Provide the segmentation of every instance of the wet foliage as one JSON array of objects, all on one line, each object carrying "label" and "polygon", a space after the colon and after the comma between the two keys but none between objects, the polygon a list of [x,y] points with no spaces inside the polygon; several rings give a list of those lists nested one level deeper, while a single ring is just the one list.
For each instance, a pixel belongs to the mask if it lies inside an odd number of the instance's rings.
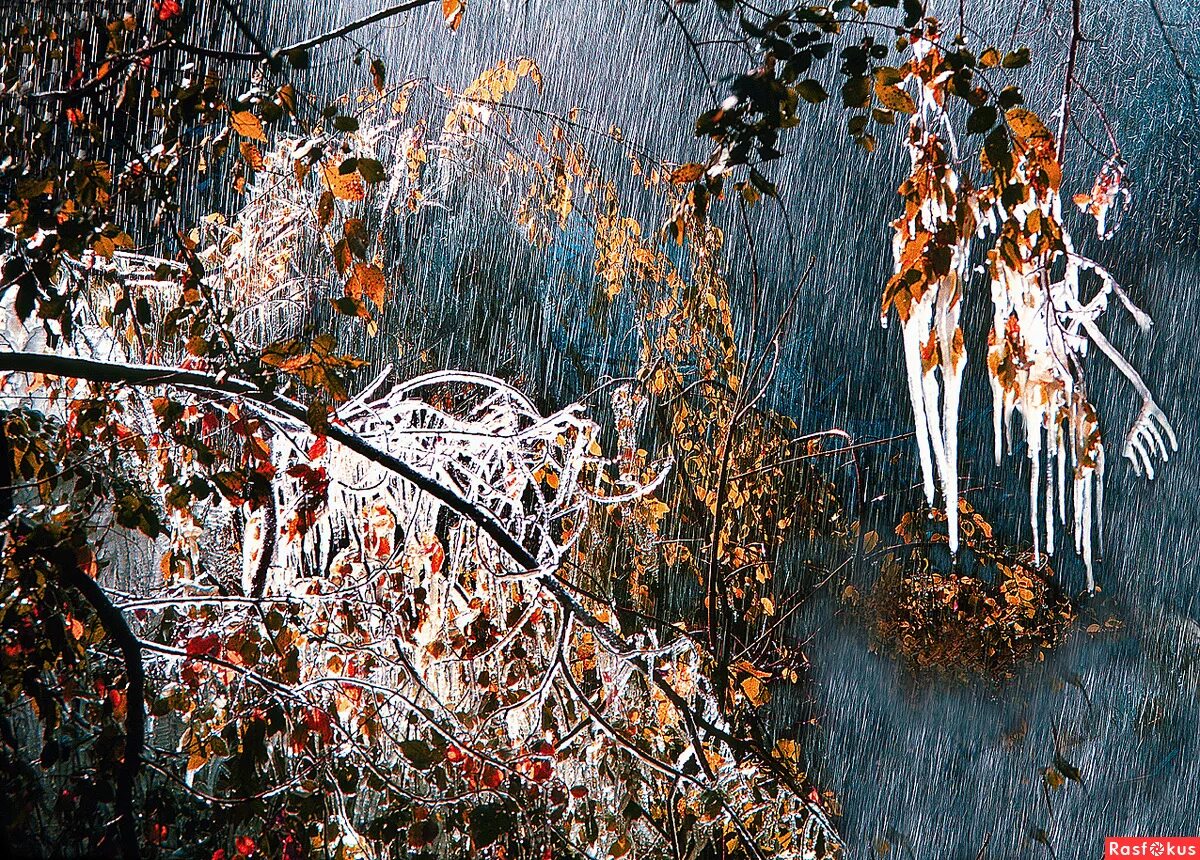
[{"label": "wet foliage", "polygon": [[[1062,642],[1077,614],[1070,599],[1064,595],[1049,566],[1036,564],[1031,549],[1005,545],[996,539],[992,526],[965,499],[960,501],[960,564],[946,566],[948,537],[938,527],[946,520],[942,511],[920,510],[905,515],[895,530],[902,543],[883,552],[878,578],[871,590],[861,601],[877,648],[894,652],[914,668],[958,679],[993,684],[1012,678],[1022,668],[1045,659],[1046,652]],[[860,596],[852,591],[844,597],[857,601]]]}]

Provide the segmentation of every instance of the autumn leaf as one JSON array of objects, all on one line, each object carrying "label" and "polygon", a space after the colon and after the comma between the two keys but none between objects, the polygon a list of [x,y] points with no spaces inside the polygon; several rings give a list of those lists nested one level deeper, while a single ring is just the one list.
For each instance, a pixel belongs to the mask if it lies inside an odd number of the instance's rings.
[{"label": "autumn leaf", "polygon": [[1005,112],[1005,118],[1009,126],[1018,137],[1027,140],[1051,140],[1051,134],[1035,112],[1024,108],[1014,107]]},{"label": "autumn leaf", "polygon": [[233,130],[244,137],[265,142],[266,138],[261,120],[250,111],[238,111],[232,113],[230,123]]},{"label": "autumn leaf", "polygon": [[156,11],[158,20],[165,24],[180,16],[183,10],[178,0],[158,0],[152,5]]},{"label": "autumn leaf", "polygon": [[535,84],[540,92],[542,88],[543,80],[540,69],[536,63],[531,58],[525,57],[520,57],[517,64],[516,74],[520,77],[529,77]]},{"label": "autumn leaf", "polygon": [[797,84],[795,88],[798,95],[810,104],[817,104],[824,101],[828,98],[828,94],[820,83],[813,79],[807,79]]},{"label": "autumn leaf", "polygon": [[875,84],[875,92],[880,103],[890,110],[910,114],[915,113],[916,107],[914,102],[910,95],[898,86],[884,83],[878,78]]},{"label": "autumn leaf", "polygon": [[671,172],[670,179],[673,184],[680,185],[698,180],[704,174],[704,166],[698,163],[688,163],[678,167]]},{"label": "autumn leaf", "polygon": [[92,249],[95,254],[106,259],[111,259],[116,249],[115,243],[109,238],[102,235],[93,242]]},{"label": "autumn leaf", "polygon": [[754,707],[759,707],[766,703],[770,698],[768,689],[765,684],[756,677],[750,676],[743,679],[740,685],[743,692]]},{"label": "autumn leaf", "polygon": [[187,643],[185,649],[187,656],[193,658],[207,656],[214,656],[219,653],[221,645],[219,635],[213,634],[193,637]]},{"label": "autumn leaf", "polygon": [[382,311],[386,290],[386,279],[381,270],[373,264],[357,263],[345,287],[347,296],[357,299],[369,299]]},{"label": "autumn leaf", "polygon": [[442,12],[446,25],[451,31],[455,31],[461,24],[465,7],[463,0],[442,0]]},{"label": "autumn leaf", "polygon": [[242,156],[251,169],[257,172],[262,170],[264,166],[264,159],[260,150],[253,144],[248,141],[243,141],[239,143],[239,149]]},{"label": "autumn leaf", "polygon": [[1003,67],[1007,69],[1017,69],[1029,65],[1031,59],[1029,47],[1020,47],[1014,51],[1007,53],[1002,60]]},{"label": "autumn leaf", "polygon": [[384,89],[386,81],[386,67],[381,59],[376,58],[371,61],[370,68],[373,85],[377,93],[382,93]]},{"label": "autumn leaf", "polygon": [[327,162],[323,165],[322,174],[326,185],[336,198],[349,201],[359,201],[365,198],[365,187],[362,179],[355,170],[344,174],[339,170],[340,162]]}]

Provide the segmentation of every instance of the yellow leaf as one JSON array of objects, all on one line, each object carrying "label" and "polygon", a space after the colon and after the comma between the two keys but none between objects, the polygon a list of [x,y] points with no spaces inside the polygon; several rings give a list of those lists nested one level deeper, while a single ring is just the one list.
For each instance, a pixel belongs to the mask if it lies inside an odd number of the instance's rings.
[{"label": "yellow leaf", "polygon": [[988,68],[993,68],[999,66],[1001,62],[1001,57],[997,49],[993,47],[988,47],[980,56],[980,62],[983,67]]},{"label": "yellow leaf", "polygon": [[769,699],[769,693],[765,685],[757,678],[752,675],[743,679],[740,686],[752,705],[758,707],[766,703]]},{"label": "yellow leaf", "polygon": [[231,114],[231,126],[235,132],[245,137],[265,142],[266,138],[261,121],[252,113],[248,111],[238,111]]},{"label": "yellow leaf", "polygon": [[357,263],[349,280],[346,285],[346,294],[360,300],[365,297],[369,299],[382,310],[386,291],[386,278],[380,269],[374,265],[362,263]]},{"label": "yellow leaf", "polygon": [[915,113],[916,107],[914,102],[910,95],[898,86],[883,83],[877,79],[875,83],[875,92],[878,99],[885,107],[891,110],[910,114]]},{"label": "yellow leaf", "polygon": [[1005,115],[1006,120],[1009,126],[1018,137],[1027,140],[1043,139],[1047,140],[1051,139],[1051,135],[1036,113],[1024,108],[1015,107],[1008,110]]},{"label": "yellow leaf", "polygon": [[104,236],[99,236],[92,245],[93,252],[97,255],[106,259],[111,259],[116,249],[115,244],[112,239]]},{"label": "yellow leaf", "polygon": [[529,77],[535,84],[540,92],[543,84],[542,74],[539,67],[535,61],[527,57],[521,57],[518,61],[516,74],[521,77]]}]

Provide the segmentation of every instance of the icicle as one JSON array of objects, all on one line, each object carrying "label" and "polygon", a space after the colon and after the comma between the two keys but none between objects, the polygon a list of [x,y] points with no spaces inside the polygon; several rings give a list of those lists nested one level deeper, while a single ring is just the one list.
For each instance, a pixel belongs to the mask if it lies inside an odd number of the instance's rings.
[{"label": "icicle", "polygon": [[921,340],[914,318],[911,316],[902,326],[907,375],[909,387],[910,399],[914,416],[915,432],[922,471],[925,495],[927,503],[932,505],[935,491],[933,467],[931,458],[929,436],[923,392],[921,358],[920,354]]},{"label": "icicle", "polygon": [[1041,422],[1033,420],[1033,416],[1026,415],[1028,455],[1031,462],[1030,499],[1031,523],[1033,538],[1035,566],[1041,564],[1040,552],[1039,505],[1039,489],[1041,481],[1040,466],[1040,456],[1042,429]]},{"label": "icicle", "polygon": [[1064,434],[1060,425],[1058,432],[1057,452],[1058,470],[1058,496],[1059,522],[1066,526],[1066,498],[1065,489],[1066,455],[1064,444]]},{"label": "icicle", "polygon": [[1045,479],[1046,485],[1045,514],[1046,552],[1048,557],[1053,557],[1055,550],[1054,506],[1055,477],[1053,460],[1058,449],[1056,444],[1051,444],[1051,434],[1056,428],[1050,427],[1047,432]]},{"label": "icicle", "polygon": [[1087,575],[1087,585],[1089,593],[1094,591],[1095,586],[1093,573],[1092,558],[1092,502],[1094,474],[1090,474],[1081,481],[1082,489],[1082,523],[1081,528],[1083,547],[1082,555]]}]

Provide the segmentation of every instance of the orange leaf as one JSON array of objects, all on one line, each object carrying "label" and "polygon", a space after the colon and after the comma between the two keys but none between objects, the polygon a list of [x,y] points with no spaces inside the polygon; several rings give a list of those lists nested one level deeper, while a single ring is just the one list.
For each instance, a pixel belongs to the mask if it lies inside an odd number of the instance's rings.
[{"label": "orange leaf", "polygon": [[253,171],[257,172],[262,170],[264,166],[264,159],[258,147],[248,141],[242,141],[239,145],[239,149],[243,158]]},{"label": "orange leaf", "polygon": [[362,263],[357,263],[349,280],[346,285],[346,294],[357,299],[369,298],[378,308],[382,309],[386,291],[386,280],[381,270],[375,265]]},{"label": "orange leaf", "polygon": [[442,12],[446,24],[452,31],[457,30],[462,20],[464,9],[464,5],[462,0],[442,0]]},{"label": "orange leaf", "polygon": [[677,185],[684,184],[695,181],[703,175],[704,171],[703,165],[696,163],[688,163],[681,166],[672,171],[670,178],[672,183]]},{"label": "orange leaf", "polygon": [[323,167],[323,176],[326,184],[333,195],[339,199],[350,201],[358,201],[365,198],[365,186],[360,176],[356,171],[345,174],[340,173],[338,169],[338,163],[326,162]]},{"label": "orange leaf", "polygon": [[265,142],[266,138],[261,121],[252,113],[247,111],[232,112],[231,119],[231,126],[235,132],[245,137]]},{"label": "orange leaf", "polygon": [[1017,137],[1026,140],[1051,140],[1052,136],[1037,114],[1027,109],[1014,107],[1005,112],[1005,118],[1008,124]]}]

